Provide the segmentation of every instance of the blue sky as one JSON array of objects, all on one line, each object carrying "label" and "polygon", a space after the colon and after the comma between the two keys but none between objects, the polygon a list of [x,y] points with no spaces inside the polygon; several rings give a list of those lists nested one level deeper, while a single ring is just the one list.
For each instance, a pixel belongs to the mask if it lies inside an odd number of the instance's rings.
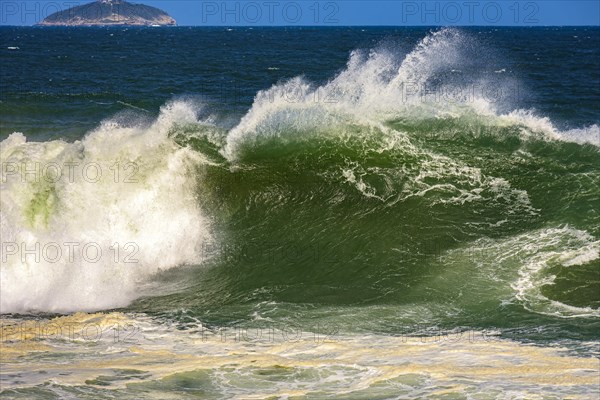
[{"label": "blue sky", "polygon": [[[312,25],[329,26],[370,25],[407,26],[422,25],[484,25],[495,26],[600,25],[600,0],[552,0],[530,1],[502,0],[491,1],[481,0],[446,0],[436,1],[374,0],[370,1],[356,0],[321,1],[317,0],[244,0],[240,1],[218,0],[214,1],[196,0],[140,0],[135,2],[161,8],[177,20],[179,25],[214,26],[279,26],[283,25],[298,26]],[[91,1],[61,0],[0,0],[0,25],[32,25],[53,12],[84,4]]]}]

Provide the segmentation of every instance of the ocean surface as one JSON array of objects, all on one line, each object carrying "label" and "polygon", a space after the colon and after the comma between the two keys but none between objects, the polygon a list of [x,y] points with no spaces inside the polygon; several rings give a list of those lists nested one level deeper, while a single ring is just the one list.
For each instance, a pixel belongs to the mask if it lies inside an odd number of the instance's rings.
[{"label": "ocean surface", "polygon": [[1,398],[238,399],[590,399],[599,397],[600,258],[600,28],[185,28],[56,28],[0,27],[1,289]]}]

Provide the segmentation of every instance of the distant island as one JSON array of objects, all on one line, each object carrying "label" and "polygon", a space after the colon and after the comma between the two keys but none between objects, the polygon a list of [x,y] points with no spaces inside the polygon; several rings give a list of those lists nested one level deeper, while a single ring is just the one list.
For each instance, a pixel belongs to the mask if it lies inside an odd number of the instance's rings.
[{"label": "distant island", "polygon": [[176,21],[165,12],[157,8],[141,4],[135,4],[127,2],[123,0],[97,0],[95,2],[53,13],[37,24],[39,26],[171,26],[176,25]]}]

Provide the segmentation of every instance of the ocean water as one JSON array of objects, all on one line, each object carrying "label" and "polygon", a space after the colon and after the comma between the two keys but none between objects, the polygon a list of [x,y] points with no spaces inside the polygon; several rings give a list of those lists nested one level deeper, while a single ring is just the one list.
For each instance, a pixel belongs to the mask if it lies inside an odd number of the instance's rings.
[{"label": "ocean water", "polygon": [[589,399],[599,397],[600,267],[600,28],[48,28],[0,27],[0,156],[2,168],[0,207],[2,246],[0,278],[1,345],[0,396],[8,398],[406,399]]}]

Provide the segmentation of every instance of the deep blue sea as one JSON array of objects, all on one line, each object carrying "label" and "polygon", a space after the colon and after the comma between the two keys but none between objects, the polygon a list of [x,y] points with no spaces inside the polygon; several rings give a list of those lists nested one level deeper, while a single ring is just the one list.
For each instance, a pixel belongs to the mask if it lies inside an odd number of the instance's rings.
[{"label": "deep blue sea", "polygon": [[599,396],[600,264],[600,27],[471,28],[266,28],[114,27],[108,28],[0,27],[1,295],[1,398],[408,399],[591,399]]}]

